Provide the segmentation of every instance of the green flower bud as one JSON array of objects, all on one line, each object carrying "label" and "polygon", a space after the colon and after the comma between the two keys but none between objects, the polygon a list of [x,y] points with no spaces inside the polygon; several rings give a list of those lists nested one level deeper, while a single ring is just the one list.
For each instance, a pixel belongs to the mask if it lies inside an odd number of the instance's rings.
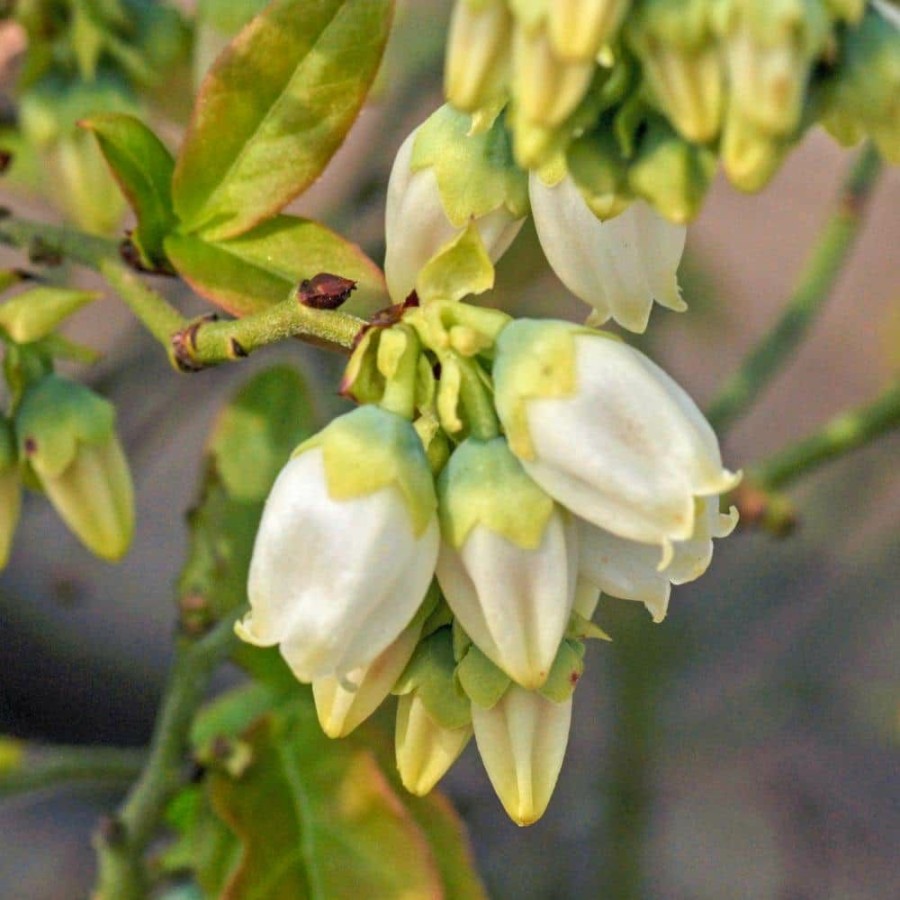
[{"label": "green flower bud", "polygon": [[569,62],[555,55],[544,28],[532,29],[516,24],[513,36],[512,92],[519,112],[526,121],[547,128],[559,127],[579,104],[590,86],[593,77],[595,65],[593,60]]},{"label": "green flower bud", "polygon": [[664,216],[672,222],[683,224],[689,222],[699,213],[717,167],[716,156],[707,149],[684,140],[662,118],[654,117],[650,121],[646,132],[641,141],[637,156],[628,169],[628,183],[631,191],[649,201]]},{"label": "green flower bud", "polygon": [[21,481],[18,466],[15,439],[11,423],[4,417],[0,415],[0,569],[4,568],[8,560],[13,538],[20,514],[21,502]]},{"label": "green flower bud", "polygon": [[593,60],[603,45],[610,42],[615,36],[631,4],[631,0],[554,0],[548,12],[548,30],[555,54],[564,60]]},{"label": "green flower bud", "polygon": [[60,516],[79,539],[96,555],[112,561],[122,557],[130,545],[134,528],[133,488],[127,463],[114,427],[115,413],[113,405],[83,386],[51,374],[26,390],[16,418],[19,455],[28,462]]},{"label": "green flower bud", "polygon": [[729,111],[720,148],[720,155],[724,169],[730,181],[740,190],[751,193],[761,190],[779,169],[792,143],[759,130],[738,111]]},{"label": "green flower bud", "polygon": [[[891,163],[900,163],[900,11],[883,3],[873,3],[857,27],[847,30],[841,62],[833,92],[834,111],[828,117],[827,126],[840,137],[855,137],[862,128],[871,136],[881,154]],[[858,123],[855,127],[847,123]]]},{"label": "green flower bud", "polygon": [[730,115],[739,114],[758,131],[770,136],[787,136],[795,131],[800,122],[812,64],[823,52],[831,35],[831,21],[818,0],[768,0],[764,4],[753,0],[737,0],[733,6],[727,29],[726,53],[730,79]]},{"label": "green flower bud", "polygon": [[460,0],[456,4],[450,26],[445,67],[445,93],[449,102],[461,111],[474,112],[502,100],[506,93],[510,62],[512,19],[504,0]]},{"label": "green flower bud", "polygon": [[719,131],[724,103],[724,72],[714,29],[717,3],[707,0],[647,0],[636,9],[627,29],[628,41],[643,64],[646,83],[663,111],[687,140],[703,143],[715,138]]}]

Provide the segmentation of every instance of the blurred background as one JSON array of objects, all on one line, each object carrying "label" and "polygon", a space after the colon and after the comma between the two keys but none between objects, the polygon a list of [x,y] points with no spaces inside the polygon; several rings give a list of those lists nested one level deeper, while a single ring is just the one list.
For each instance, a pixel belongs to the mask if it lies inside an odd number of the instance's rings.
[{"label": "blurred background", "polygon": [[[528,900],[625,895],[628,886],[653,899],[887,900],[900,896],[900,668],[900,435],[894,435],[814,474],[792,491],[801,525],[785,540],[746,531],[718,544],[711,572],[695,584],[675,589],[668,619],[656,627],[636,604],[605,600],[596,617],[616,641],[589,648],[587,670],[577,692],[570,748],[554,799],[544,820],[524,831],[508,822],[471,746],[443,783],[469,827],[474,851],[491,897]],[[111,567],[87,555],[39,498],[28,497],[10,565],[0,576],[0,732],[43,741],[144,744],[171,654],[173,584],[185,553],[184,516],[196,494],[203,444],[217,409],[249,372],[287,359],[316,383],[323,417],[341,408],[334,391],[341,360],[298,343],[259,353],[248,362],[190,376],[177,375],[120,304],[110,297],[90,307],[73,320],[69,335],[104,350],[104,360],[78,376],[114,400],[139,495],[135,546],[123,563]],[[775,319],[833,201],[850,156],[817,131],[801,145],[766,191],[748,198],[719,181],[690,233],[681,279],[690,316],[657,308],[644,346],[703,405]],[[746,467],[819,427],[840,410],[870,400],[900,372],[900,171],[883,174],[858,244],[810,338],[723,444],[728,467]],[[297,210],[326,222],[357,241],[378,261],[383,253],[384,190],[392,158],[406,134],[440,103],[441,57],[450,2],[417,0],[402,7],[379,88],[324,178],[297,204]],[[89,836],[100,815],[116,807],[118,791],[83,786],[0,801],[0,896],[12,900],[65,900],[87,896],[94,871]],[[497,304],[521,314],[580,317],[584,312],[551,275],[528,228],[499,266]],[[32,199],[3,190],[0,203],[45,218],[53,212]],[[176,298],[186,313],[206,308],[185,292]]]}]

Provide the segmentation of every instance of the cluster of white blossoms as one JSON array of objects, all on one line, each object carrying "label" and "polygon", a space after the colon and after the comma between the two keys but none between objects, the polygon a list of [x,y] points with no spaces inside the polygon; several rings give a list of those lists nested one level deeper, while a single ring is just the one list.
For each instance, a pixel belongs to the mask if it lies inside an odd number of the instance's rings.
[{"label": "cluster of white blossoms", "polygon": [[397,695],[396,758],[402,782],[414,794],[429,792],[474,736],[490,780],[510,817],[520,825],[538,820],[551,798],[567,744],[574,688],[582,672],[585,639],[606,636],[591,620],[601,594],[644,603],[656,622],[665,617],[671,586],[698,578],[710,564],[713,539],[730,533],[737,512],[720,513],[720,498],[738,479],[723,467],[717,438],[689,396],[655,364],[613,334],[558,320],[515,320],[500,311],[463,302],[493,285],[493,263],[511,243],[531,207],[548,259],[566,285],[594,306],[593,318],[643,330],[654,300],[682,308],[675,277],[685,234],[646,208],[632,208],[610,222],[600,222],[564,177],[550,187],[515,168],[502,127],[469,137],[466,117],[445,107],[411,135],[398,153],[388,190],[386,278],[394,305],[364,331],[344,375],[343,392],[361,404],[297,448],[272,488],[259,529],[249,577],[250,611],[237,628],[242,638],[259,646],[277,646],[299,681],[311,683],[322,728],[334,738],[351,732],[392,692]]},{"label": "cluster of white blossoms", "polygon": [[673,221],[686,221],[697,213],[719,162],[737,187],[756,192],[771,179],[788,153],[812,125],[821,124],[845,145],[870,137],[887,160],[900,161],[900,13],[885,0],[482,0],[455,0],[444,80],[447,98],[459,110],[472,114],[476,131],[502,113],[513,139],[516,160],[525,169],[540,170],[562,154],[582,189],[596,197],[597,207],[644,198]]}]

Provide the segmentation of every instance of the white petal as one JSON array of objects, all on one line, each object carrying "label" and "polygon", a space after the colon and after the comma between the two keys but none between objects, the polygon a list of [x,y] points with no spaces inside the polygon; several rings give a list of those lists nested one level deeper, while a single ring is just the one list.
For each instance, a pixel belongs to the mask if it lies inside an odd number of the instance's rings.
[{"label": "white petal", "polygon": [[531,824],[542,816],[552,796],[565,754],[571,718],[571,699],[558,705],[540,695],[513,685],[496,705],[488,711],[472,704],[473,725],[478,749],[494,789],[511,818],[520,825]]},{"label": "white petal", "polygon": [[571,397],[528,399],[526,417],[537,458],[521,462],[533,479],[559,502],[592,523],[622,537],[642,542],[660,544],[691,537],[694,521],[694,496],[718,493],[734,485],[736,477],[723,470],[716,435],[686,393],[659,368],[633,348],[601,336],[579,335],[576,340],[577,390]]},{"label": "white petal", "polygon": [[482,525],[473,528],[459,552],[442,540],[436,575],[449,604],[465,631],[485,654],[517,682],[528,687],[538,687],[546,680],[564,634],[574,601],[577,559],[577,535],[570,517],[557,508],[548,522],[540,546],[535,550],[524,549]]},{"label": "white petal", "polygon": [[241,637],[266,647],[280,642],[282,654],[300,680],[307,681],[328,675],[340,676],[372,662],[410,623],[430,583],[438,550],[439,528],[435,517],[417,540],[407,508],[398,488],[392,486],[349,501],[333,501],[327,493],[321,450],[314,447],[291,460],[280,473],[265,508],[253,552],[248,589],[252,612],[242,622]]},{"label": "white petal", "polygon": [[678,290],[676,272],[684,249],[686,228],[668,222],[642,201],[636,202],[614,218],[602,223],[590,210],[573,180],[568,176],[554,186],[546,186],[537,174],[530,175],[530,193],[533,216],[542,247],[552,268],[570,291],[595,309],[598,323],[612,318],[624,327],[637,332],[645,331],[654,300],[676,311],[686,309]]}]

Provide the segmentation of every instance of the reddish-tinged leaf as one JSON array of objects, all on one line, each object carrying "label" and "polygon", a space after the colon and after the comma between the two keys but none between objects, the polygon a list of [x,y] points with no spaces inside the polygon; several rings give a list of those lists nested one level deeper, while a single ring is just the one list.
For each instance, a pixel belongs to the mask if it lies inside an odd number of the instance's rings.
[{"label": "reddish-tinged leaf", "polygon": [[274,215],[318,177],[350,128],[376,75],[389,30],[392,10],[392,0],[275,0],[243,29],[213,65],[200,88],[194,114],[177,162],[173,186],[174,205],[186,231],[203,231],[208,238],[235,237]]}]

